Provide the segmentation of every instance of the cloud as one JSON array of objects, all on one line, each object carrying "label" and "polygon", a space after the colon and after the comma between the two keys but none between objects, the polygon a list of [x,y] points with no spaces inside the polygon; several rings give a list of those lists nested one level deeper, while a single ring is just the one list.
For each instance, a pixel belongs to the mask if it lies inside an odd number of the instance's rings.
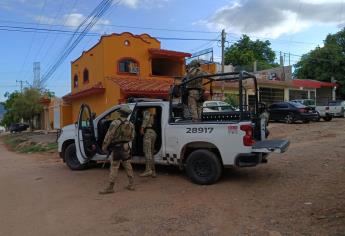
[{"label": "cloud", "polygon": [[[63,25],[67,27],[77,28],[82,22],[85,18],[85,17],[87,17],[80,13],[70,13],[72,14],[67,14],[62,17],[61,19],[57,19],[44,16],[36,16],[35,19],[38,23],[43,24],[52,24]],[[110,21],[105,19],[99,19],[92,29],[92,31],[97,32],[101,32],[106,26],[110,24]]]},{"label": "cloud", "polygon": [[345,4],[343,0],[240,0],[231,3],[217,10],[210,18],[203,22],[211,29],[215,28],[220,29],[225,28],[228,32],[232,32],[238,34],[247,34],[262,37],[276,38],[283,34],[292,34],[317,24],[324,24],[339,25],[344,22],[345,16]]},{"label": "cloud", "polygon": [[165,3],[169,1],[170,0],[123,0],[119,3],[122,5],[133,9],[138,8],[147,8],[158,7],[162,7]]}]

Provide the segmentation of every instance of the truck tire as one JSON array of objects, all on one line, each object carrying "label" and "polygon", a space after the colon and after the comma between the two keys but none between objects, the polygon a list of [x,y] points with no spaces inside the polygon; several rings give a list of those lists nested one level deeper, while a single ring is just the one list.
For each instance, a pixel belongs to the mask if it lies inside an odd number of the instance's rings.
[{"label": "truck tire", "polygon": [[323,117],[324,121],[327,121],[328,122],[332,120],[332,116],[328,116],[330,115]]},{"label": "truck tire", "polygon": [[65,150],[65,154],[64,154],[66,165],[72,170],[83,170],[87,168],[87,164],[81,164],[78,159],[76,153],[76,148],[74,143],[67,146],[67,148]]},{"label": "truck tire", "polygon": [[198,149],[200,150],[193,151],[188,157],[186,164],[186,171],[188,176],[194,183],[202,185],[209,185],[214,183],[220,178],[222,171],[222,165],[216,155],[212,152],[208,150],[202,149]]}]

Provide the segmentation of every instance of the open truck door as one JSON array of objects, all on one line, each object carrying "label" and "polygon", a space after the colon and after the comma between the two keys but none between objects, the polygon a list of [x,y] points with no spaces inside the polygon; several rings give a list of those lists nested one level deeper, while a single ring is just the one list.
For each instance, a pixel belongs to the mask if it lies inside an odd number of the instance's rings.
[{"label": "open truck door", "polygon": [[96,142],[95,133],[92,114],[89,106],[85,104],[82,104],[80,110],[78,119],[76,133],[77,131],[77,140],[76,147],[78,160],[79,160],[82,165],[92,159],[92,157],[94,157],[96,153]]}]

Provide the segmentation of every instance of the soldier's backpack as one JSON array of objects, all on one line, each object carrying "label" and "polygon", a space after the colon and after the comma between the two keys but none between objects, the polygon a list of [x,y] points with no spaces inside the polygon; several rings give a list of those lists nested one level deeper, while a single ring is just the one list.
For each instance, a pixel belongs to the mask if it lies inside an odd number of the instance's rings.
[{"label": "soldier's backpack", "polygon": [[115,139],[116,141],[121,142],[131,142],[134,138],[135,134],[135,130],[134,126],[130,121],[126,120],[122,121],[121,119],[121,123],[117,129],[115,133],[116,138]]}]

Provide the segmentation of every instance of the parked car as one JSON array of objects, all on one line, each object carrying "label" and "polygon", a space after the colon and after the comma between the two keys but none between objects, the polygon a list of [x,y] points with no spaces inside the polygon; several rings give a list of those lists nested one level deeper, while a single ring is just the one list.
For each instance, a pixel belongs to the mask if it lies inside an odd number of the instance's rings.
[{"label": "parked car", "polygon": [[203,112],[216,112],[220,111],[224,112],[229,111],[236,111],[236,108],[235,108],[231,105],[225,102],[221,101],[205,101],[203,104]]},{"label": "parked car", "polygon": [[300,103],[300,104],[313,108],[315,108],[315,100],[311,99],[296,99],[294,100],[289,101],[291,102]]},{"label": "parked car", "polygon": [[317,106],[317,109],[326,109],[324,108],[328,107],[328,111],[332,116],[337,117],[345,117],[345,101],[341,100],[333,100],[328,102],[327,106]]},{"label": "parked car", "polygon": [[315,101],[316,100],[310,99],[298,99],[294,100],[289,101],[291,102],[299,103],[301,104],[309,107],[314,110],[318,113],[318,118],[314,121],[320,121],[321,118],[326,121],[331,121],[333,117],[333,115],[331,114],[329,106],[316,106]]},{"label": "parked car", "polygon": [[15,123],[17,124],[12,124],[9,129],[11,133],[19,132],[24,131],[29,127],[29,125],[22,123]]},{"label": "parked car", "polygon": [[271,105],[268,110],[270,114],[269,119],[275,121],[284,121],[289,124],[293,123],[296,121],[301,121],[305,123],[310,122],[308,121],[316,120],[318,117],[318,113],[309,107],[303,105],[299,103],[291,102],[279,102],[281,103],[276,103]]}]

